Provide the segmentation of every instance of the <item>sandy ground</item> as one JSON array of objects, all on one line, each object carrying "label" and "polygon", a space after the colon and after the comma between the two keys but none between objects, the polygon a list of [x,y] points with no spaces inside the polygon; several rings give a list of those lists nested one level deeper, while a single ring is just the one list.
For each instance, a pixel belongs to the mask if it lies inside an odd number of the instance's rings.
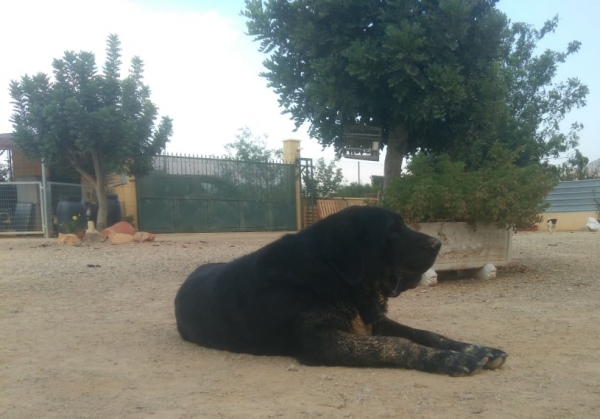
[{"label": "sandy ground", "polygon": [[493,280],[447,279],[435,287],[413,289],[390,303],[390,317],[413,326],[433,330],[455,338],[503,348],[510,356],[503,369],[483,372],[471,377],[455,378],[406,370],[306,367],[289,358],[242,355],[202,348],[181,340],[174,325],[173,298],[183,280],[197,265],[212,261],[226,261],[264,245],[280,235],[275,233],[160,235],[155,243],[69,247],[56,244],[55,240],[24,238],[0,238],[0,418],[473,418],[600,418],[600,234],[584,232],[550,234],[539,232],[518,234],[513,239],[514,261]]}]

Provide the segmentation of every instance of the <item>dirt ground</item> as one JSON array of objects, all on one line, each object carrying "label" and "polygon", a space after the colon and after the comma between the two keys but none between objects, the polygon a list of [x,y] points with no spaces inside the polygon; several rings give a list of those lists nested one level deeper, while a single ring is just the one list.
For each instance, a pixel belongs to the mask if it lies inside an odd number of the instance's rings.
[{"label": "dirt ground", "polygon": [[406,370],[323,367],[304,367],[291,358],[248,356],[202,348],[180,340],[174,323],[173,298],[183,280],[199,263],[226,261],[260,247],[281,235],[276,233],[161,235],[155,243],[70,247],[58,245],[55,239],[23,238],[0,238],[0,418],[481,418],[600,418],[600,234],[586,232],[520,233],[513,237],[513,261],[510,267],[500,269],[496,280],[446,279],[434,287],[413,289],[390,302],[390,317],[415,327],[425,328],[459,339],[502,348],[510,354],[507,363],[498,371],[484,371],[472,377],[454,378]]}]

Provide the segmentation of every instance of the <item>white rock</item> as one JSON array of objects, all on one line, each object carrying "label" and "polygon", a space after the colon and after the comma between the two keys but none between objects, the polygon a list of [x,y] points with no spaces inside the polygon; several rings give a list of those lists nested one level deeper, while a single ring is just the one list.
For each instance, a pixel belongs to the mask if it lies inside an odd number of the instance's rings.
[{"label": "white rock", "polygon": [[586,223],[586,227],[587,227],[589,231],[591,231],[595,232],[600,231],[600,222],[594,218],[593,217],[589,217],[591,218],[588,218],[588,222]]},{"label": "white rock", "polygon": [[420,286],[433,286],[437,284],[438,282],[438,276],[436,272],[433,268],[431,268],[423,274],[422,275],[421,280],[419,283]]},{"label": "white rock", "polygon": [[497,269],[494,264],[488,263],[478,270],[476,270],[474,274],[474,278],[477,279],[484,280],[495,279],[497,274]]}]

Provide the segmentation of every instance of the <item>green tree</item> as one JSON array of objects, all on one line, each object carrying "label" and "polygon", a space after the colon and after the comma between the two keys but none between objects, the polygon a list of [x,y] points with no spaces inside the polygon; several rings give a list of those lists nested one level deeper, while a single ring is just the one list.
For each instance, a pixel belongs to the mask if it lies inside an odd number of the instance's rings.
[{"label": "green tree", "polygon": [[237,159],[245,161],[251,161],[264,162],[283,159],[283,149],[269,149],[267,143],[268,135],[264,134],[261,136],[255,136],[247,126],[239,129],[239,134],[236,135],[236,140],[225,145],[228,155]]},{"label": "green tree", "polygon": [[543,163],[548,166],[550,160],[577,146],[582,123],[573,122],[564,134],[562,127],[566,116],[574,108],[585,106],[589,89],[576,78],[570,78],[564,82],[554,82],[558,66],[579,50],[581,44],[577,41],[571,42],[564,52],[547,50],[536,56],[540,40],[556,30],[559,18],[555,17],[544,24],[539,30],[525,23],[515,23],[508,26],[507,35],[502,48],[502,60],[494,65],[493,77],[477,82],[475,94],[458,117],[443,123],[437,121],[424,129],[425,144],[432,137],[443,138],[437,144],[422,148],[427,151],[448,153],[453,160],[466,162],[466,170],[476,170],[484,166],[486,161],[495,158],[490,153],[500,145],[507,150],[518,151],[514,164],[521,166]]},{"label": "green tree", "polygon": [[567,161],[560,166],[557,167],[557,176],[560,181],[571,181],[576,180],[591,179],[595,178],[594,173],[590,173],[587,167],[589,159],[582,154],[577,148],[573,155],[569,157]]},{"label": "green tree", "polygon": [[584,126],[576,121],[571,124],[567,133],[563,133],[560,125],[572,109],[585,106],[589,88],[573,76],[562,82],[554,82],[558,67],[571,55],[579,51],[581,44],[578,40],[570,42],[565,51],[546,50],[539,55],[535,55],[540,41],[547,35],[554,32],[558,25],[558,15],[544,24],[540,31],[525,23],[516,23],[512,25],[509,40],[510,50],[504,61],[504,72],[508,87],[508,104],[511,117],[508,124],[506,140],[511,149],[520,150],[518,161],[521,165],[559,157],[560,154],[577,146],[579,138],[578,134]]},{"label": "green tree", "polygon": [[327,164],[323,158],[319,158],[314,169],[314,175],[312,180],[307,178],[304,179],[305,182],[304,189],[308,193],[312,193],[317,198],[325,198],[338,191],[342,186],[344,179],[342,169],[336,167],[335,161],[328,162]]},{"label": "green tree", "polygon": [[[236,140],[225,145],[229,157],[233,157],[240,160],[252,162],[267,162],[276,159],[282,160],[283,156],[283,149],[269,149],[267,143],[268,136],[265,134],[258,136],[254,135],[249,128],[246,126],[239,129],[239,134],[236,135]],[[305,196],[326,197],[340,188],[343,182],[343,178],[342,169],[336,168],[336,164],[333,161],[328,164],[322,158],[317,160],[314,170],[313,178],[303,177],[303,193]]]},{"label": "green tree", "polygon": [[53,79],[42,73],[33,76],[25,75],[18,81],[11,81],[10,88],[14,112],[11,119],[14,129],[13,137],[15,142],[28,158],[43,161],[50,166],[63,166],[70,165],[93,184],[98,201],[98,229],[105,228],[107,219],[107,176],[111,173],[123,173],[141,175],[151,170],[153,157],[164,149],[172,133],[172,120],[164,116],[157,126],[158,109],[150,99],[150,88],[143,83],[143,61],[137,56],[132,59],[129,75],[120,80],[121,54],[120,40],[116,34],[110,34],[107,41],[107,58],[101,74],[97,70],[94,53],[66,51],[62,59],[55,59],[53,63]]},{"label": "green tree", "polygon": [[501,59],[500,46],[506,31],[506,18],[493,7],[494,1],[444,1],[398,0],[383,2],[376,0],[331,1],[327,0],[268,1],[246,0],[249,34],[261,41],[261,51],[271,54],[265,63],[267,71],[263,74],[280,97],[280,103],[292,117],[298,126],[310,122],[310,134],[325,146],[332,145],[338,150],[343,147],[342,136],[345,127],[356,123],[380,126],[383,130],[383,141],[387,146],[384,174],[385,184],[401,175],[402,161],[406,155],[423,147],[431,147],[443,139],[424,131],[435,122],[444,122],[457,118],[473,96],[477,81],[490,78],[496,68],[492,65]]},{"label": "green tree", "polygon": [[[6,158],[6,161],[1,161],[0,159],[0,182],[8,182],[10,179],[11,174],[10,171],[9,159],[11,158],[10,155],[10,151],[4,150],[0,150],[0,158],[1,158]],[[5,153],[6,153],[6,157],[5,157]]]},{"label": "green tree", "polygon": [[5,163],[0,163],[0,182],[8,182],[9,180],[9,166]]},{"label": "green tree", "polygon": [[269,149],[267,143],[268,135],[264,133],[260,136],[254,135],[248,127],[244,125],[235,136],[236,140],[225,145],[228,156],[246,163],[242,164],[231,164],[224,167],[228,168],[221,172],[222,176],[229,179],[233,183],[238,185],[238,189],[243,188],[246,195],[256,198],[269,191],[273,193],[282,183],[284,174],[281,165],[273,162],[283,160],[283,149]]},{"label": "green tree", "polygon": [[557,18],[549,22],[539,31],[526,24],[516,23],[511,25],[505,15],[495,8],[496,0],[448,0],[444,1],[394,0],[383,2],[379,0],[246,0],[245,14],[249,34],[261,43],[260,50],[268,54],[263,75],[278,95],[280,103],[298,126],[308,122],[310,134],[325,146],[333,145],[337,152],[343,147],[343,131],[346,126],[354,124],[376,125],[383,128],[383,143],[387,146],[383,186],[402,175],[402,158],[419,152],[446,152],[455,159],[467,161],[466,170],[475,170],[482,165],[497,142],[501,142],[510,150],[521,150],[515,163],[524,165],[564,151],[576,143],[579,124],[575,123],[569,134],[561,134],[559,123],[571,108],[585,105],[586,88],[576,78],[555,86],[552,82],[558,65],[579,48],[579,42],[570,43],[566,52],[547,51],[535,57],[537,42],[556,28]]}]

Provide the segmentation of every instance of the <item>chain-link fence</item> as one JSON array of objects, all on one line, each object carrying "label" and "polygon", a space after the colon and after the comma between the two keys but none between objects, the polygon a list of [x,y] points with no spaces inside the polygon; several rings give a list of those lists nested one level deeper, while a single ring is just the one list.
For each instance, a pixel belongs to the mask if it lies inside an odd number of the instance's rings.
[{"label": "chain-link fence", "polygon": [[42,216],[44,207],[42,195],[42,186],[40,182],[2,182],[0,185],[0,234],[40,234],[44,233],[45,224]]},{"label": "chain-link fence", "polygon": [[79,201],[84,204],[96,201],[93,187],[89,185],[70,184],[64,183],[48,182],[44,190],[41,182],[0,182],[0,235],[44,234],[49,237],[57,233],[57,209],[60,201],[66,199],[73,201]]}]

